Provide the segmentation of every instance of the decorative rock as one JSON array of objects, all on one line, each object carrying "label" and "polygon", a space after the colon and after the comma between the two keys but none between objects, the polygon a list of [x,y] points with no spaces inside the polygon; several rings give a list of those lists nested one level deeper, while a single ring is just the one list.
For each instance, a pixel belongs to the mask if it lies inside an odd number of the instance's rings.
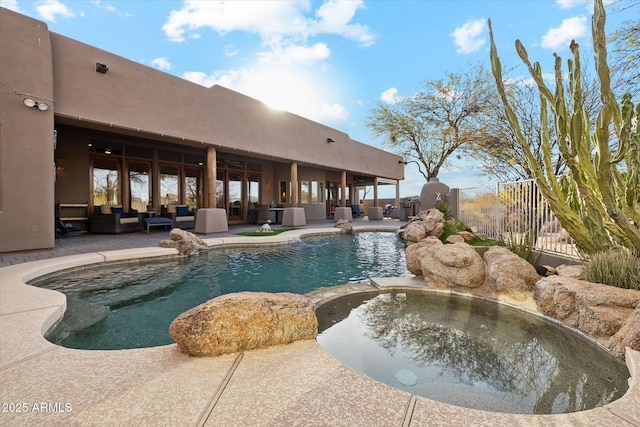
[{"label": "decorative rock", "polygon": [[483,285],[486,277],[485,265],[481,256],[477,253],[473,247],[465,243],[456,243],[451,245],[435,246],[429,246],[422,249],[421,265],[423,275],[426,281],[449,287],[454,287],[459,286],[473,288]]},{"label": "decorative rock", "polygon": [[318,329],[318,323],[314,305],[306,296],[290,293],[241,292],[221,296],[208,301],[181,314],[170,325],[169,332],[181,351],[192,356],[213,356],[290,343],[295,341],[316,339]]},{"label": "decorative rock", "polygon": [[436,236],[431,236],[417,243],[413,243],[408,246],[405,251],[405,258],[407,269],[413,274],[417,276],[422,276],[422,272],[421,259],[423,255],[422,248],[435,245],[438,246],[442,246],[443,244]]},{"label": "decorative rock", "polygon": [[404,240],[415,243],[419,242],[426,237],[426,232],[424,227],[421,221],[413,221],[408,223],[402,236]]},{"label": "decorative rock", "polygon": [[562,264],[564,265],[559,265],[556,269],[556,275],[580,280],[584,279],[584,271],[582,265],[566,265]]},{"label": "decorative rock", "polygon": [[455,234],[447,237],[446,242],[451,243],[460,243],[465,242],[465,238],[462,236]]},{"label": "decorative rock", "polygon": [[352,225],[348,220],[344,219],[338,219],[333,227],[340,228],[342,233],[352,233],[353,229]]},{"label": "decorative rock", "polygon": [[272,233],[273,231],[268,223],[264,223],[259,230],[259,232],[264,233]]},{"label": "decorative rock", "polygon": [[456,233],[458,234],[456,235],[462,236],[465,241],[467,241],[475,239],[476,237],[474,234],[468,231],[460,231]]},{"label": "decorative rock", "polygon": [[484,259],[487,265],[487,275],[489,279],[489,284],[492,289],[504,293],[521,300],[529,297],[535,284],[540,278],[534,267],[526,261],[508,249],[501,247],[492,247],[485,252]]},{"label": "decorative rock", "polygon": [[625,321],[640,304],[640,291],[587,282],[560,276],[549,276],[538,281],[534,288],[534,298],[540,311],[545,314],[554,317],[595,337],[610,337],[617,333]]},{"label": "decorative rock", "polygon": [[629,347],[633,350],[640,351],[640,306],[637,306],[633,313],[622,325],[618,332],[614,335],[611,338],[608,346],[613,355],[624,360],[625,347]]},{"label": "decorative rock", "polygon": [[201,239],[194,234],[178,228],[175,228],[170,231],[169,236],[171,240],[164,240],[159,243],[159,247],[172,248],[177,249],[181,256],[188,256],[209,250],[207,244]]}]

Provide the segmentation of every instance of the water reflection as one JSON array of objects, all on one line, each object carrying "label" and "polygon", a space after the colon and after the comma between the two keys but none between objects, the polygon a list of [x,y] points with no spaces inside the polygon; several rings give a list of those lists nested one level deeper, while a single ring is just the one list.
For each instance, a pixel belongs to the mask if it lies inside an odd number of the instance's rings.
[{"label": "water reflection", "polygon": [[[539,318],[482,299],[419,293],[387,293],[373,297],[369,295],[344,298],[318,310],[321,333],[317,340],[338,359],[374,378],[415,394],[462,406],[493,411],[543,414],[573,412],[600,406],[618,398],[626,391],[628,372],[624,365],[582,338]],[[402,385],[393,375],[401,369],[409,369],[417,375],[418,381],[415,386]]]}]

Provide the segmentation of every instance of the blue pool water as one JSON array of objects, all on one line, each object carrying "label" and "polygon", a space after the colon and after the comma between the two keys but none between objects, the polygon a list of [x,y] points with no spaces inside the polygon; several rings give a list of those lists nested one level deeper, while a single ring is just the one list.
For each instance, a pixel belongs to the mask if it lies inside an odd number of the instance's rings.
[{"label": "blue pool water", "polygon": [[366,282],[371,277],[388,277],[409,276],[404,257],[405,242],[392,233],[374,232],[360,232],[322,237],[308,237],[289,244],[235,248],[215,248],[198,256],[168,260],[97,266],[71,270],[36,280],[31,284],[61,291],[66,294],[68,308],[62,322],[46,336],[51,341],[69,348],[88,349],[118,349],[148,347],[173,343],[168,333],[169,324],[181,313],[208,300],[227,293],[242,291],[292,292],[304,294],[319,288],[349,283]]}]

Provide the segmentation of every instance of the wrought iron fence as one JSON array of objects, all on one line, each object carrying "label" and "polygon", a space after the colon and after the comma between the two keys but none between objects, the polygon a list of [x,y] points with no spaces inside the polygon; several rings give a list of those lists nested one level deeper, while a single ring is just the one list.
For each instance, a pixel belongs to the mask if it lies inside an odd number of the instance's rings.
[{"label": "wrought iron fence", "polygon": [[532,180],[525,181],[509,182],[463,189],[459,189],[458,211],[458,218],[475,232],[484,234],[491,238],[505,242],[531,242],[536,250],[580,258],[573,240],[560,224],[550,208],[546,200]]}]

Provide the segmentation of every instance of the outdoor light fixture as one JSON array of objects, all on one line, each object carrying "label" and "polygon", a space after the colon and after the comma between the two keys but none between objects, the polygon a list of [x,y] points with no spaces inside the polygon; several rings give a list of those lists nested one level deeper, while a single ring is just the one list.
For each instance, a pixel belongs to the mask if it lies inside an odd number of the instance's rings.
[{"label": "outdoor light fixture", "polygon": [[108,148],[106,148],[104,152],[105,152],[105,154],[109,155],[111,154],[111,150]]},{"label": "outdoor light fixture", "polygon": [[109,70],[109,67],[107,65],[100,63],[97,62],[96,65],[96,72],[98,72],[104,74]]},{"label": "outdoor light fixture", "polygon": [[335,143],[335,140],[331,139],[332,138],[327,138],[327,143]]},{"label": "outdoor light fixture", "polygon": [[25,106],[32,108],[37,108],[41,111],[45,111],[49,108],[48,104],[42,102],[38,102],[30,98],[24,98],[23,102]]}]

